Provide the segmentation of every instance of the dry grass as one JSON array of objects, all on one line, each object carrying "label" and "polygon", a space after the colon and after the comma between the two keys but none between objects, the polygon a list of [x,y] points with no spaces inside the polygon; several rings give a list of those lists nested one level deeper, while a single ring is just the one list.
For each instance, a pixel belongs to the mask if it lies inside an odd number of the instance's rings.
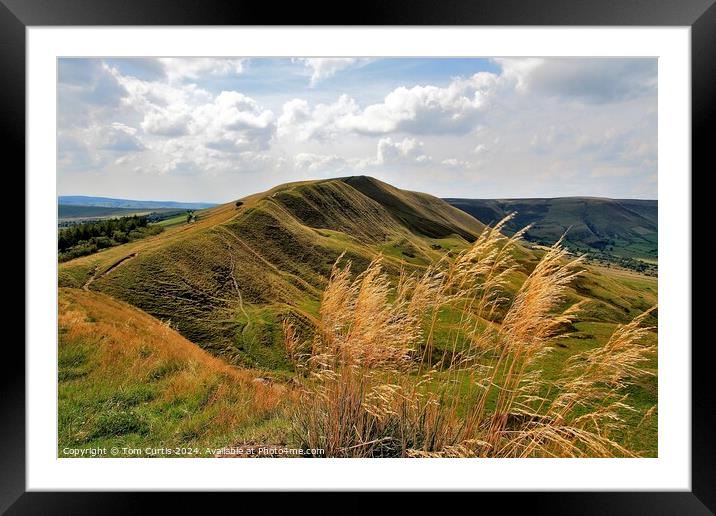
[{"label": "dry grass", "polygon": [[[187,340],[169,326],[139,310],[103,294],[74,289],[60,289],[58,323],[60,330],[60,445],[87,446],[94,444],[132,443],[191,446],[204,444],[214,446],[231,444],[232,435],[246,426],[267,420],[281,413],[283,404],[292,398],[290,388],[278,383],[265,384],[255,381],[256,373],[230,366]],[[135,423],[129,428],[122,428],[121,422],[130,417]],[[116,428],[107,429],[107,422],[113,419]],[[143,429],[141,435],[135,435],[140,425]]]},{"label": "dry grass", "polygon": [[[628,448],[630,430],[622,416],[632,410],[624,390],[647,371],[641,366],[654,350],[642,340],[649,330],[641,325],[649,312],[618,328],[606,345],[574,356],[565,366],[562,381],[548,381],[537,367],[538,361],[564,333],[579,310],[578,304],[560,312],[567,288],[580,271],[581,258],[570,259],[559,242],[549,249],[512,298],[507,297],[507,283],[516,266],[512,253],[523,231],[507,239],[500,232],[507,219],[484,231],[474,244],[454,259],[440,261],[419,276],[402,274],[396,284],[383,272],[380,256],[362,273],[353,278],[350,262],[341,265],[341,257],[335,264],[321,306],[319,329],[312,343],[299,342],[289,323],[285,325],[286,347],[300,373],[302,394],[293,415],[293,432],[304,448],[321,448],[331,457],[475,456],[480,457],[587,457],[635,456],[636,452]],[[460,314],[442,359],[434,360],[436,328],[440,314],[447,310]],[[504,313],[500,324],[491,323],[497,312]]]}]

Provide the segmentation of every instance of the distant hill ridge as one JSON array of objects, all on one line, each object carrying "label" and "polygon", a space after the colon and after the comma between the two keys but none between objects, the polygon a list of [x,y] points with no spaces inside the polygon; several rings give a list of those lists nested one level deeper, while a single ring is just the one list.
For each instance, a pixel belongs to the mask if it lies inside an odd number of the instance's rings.
[{"label": "distant hill ridge", "polygon": [[81,196],[58,196],[58,204],[68,206],[84,206],[114,208],[149,209],[169,208],[182,209],[201,209],[210,208],[217,205],[213,203],[191,202],[140,200],[133,200],[103,197]]},{"label": "distant hill ridge", "polygon": [[471,199],[447,198],[447,202],[487,224],[499,220],[509,213],[517,211],[517,216],[506,226],[507,232],[514,232],[528,225],[533,225],[526,235],[527,239],[543,244],[551,245],[566,233],[565,241],[568,246],[585,251],[593,250],[606,251],[616,255],[655,259],[658,255],[658,200],[616,199],[589,197],[562,197],[557,198],[505,199]]}]

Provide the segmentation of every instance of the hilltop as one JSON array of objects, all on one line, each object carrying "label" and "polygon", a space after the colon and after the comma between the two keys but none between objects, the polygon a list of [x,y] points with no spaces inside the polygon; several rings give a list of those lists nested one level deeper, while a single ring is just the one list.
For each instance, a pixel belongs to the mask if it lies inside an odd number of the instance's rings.
[{"label": "hilltop", "polygon": [[[401,269],[416,270],[464,248],[484,230],[484,223],[432,195],[401,190],[373,178],[361,176],[286,184],[241,199],[240,207],[233,202],[200,212],[196,223],[179,223],[159,235],[63,263],[59,271],[59,286],[96,290],[129,303],[170,324],[191,341],[231,363],[277,370],[291,368],[283,349],[282,321],[289,319],[302,334],[310,334],[317,318],[322,294],[334,262],[342,254],[353,263],[354,271],[363,271],[378,252],[383,254],[386,271],[395,277]],[[655,303],[656,286],[637,278],[621,277],[591,268],[576,281],[567,303],[584,302],[584,320],[613,323],[626,321]],[[517,258],[520,266],[512,278],[515,289],[539,260],[540,251],[519,246]]]},{"label": "hilltop", "polygon": [[619,256],[656,260],[658,254],[657,248],[658,234],[658,202],[654,200],[609,199],[588,197],[566,197],[562,198],[516,199],[468,199],[448,198],[447,202],[486,223],[500,220],[508,213],[516,211],[517,215],[507,226],[508,232],[514,232],[528,225],[534,224],[525,236],[526,239],[544,245],[551,245],[566,233],[565,242],[568,247],[583,252],[604,252]]}]

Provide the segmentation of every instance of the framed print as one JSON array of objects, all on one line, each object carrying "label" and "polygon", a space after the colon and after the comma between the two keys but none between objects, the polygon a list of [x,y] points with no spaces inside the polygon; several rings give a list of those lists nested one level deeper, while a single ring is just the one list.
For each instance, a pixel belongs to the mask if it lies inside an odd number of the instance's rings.
[{"label": "framed print", "polygon": [[713,512],[712,390],[705,384],[709,360],[691,338],[692,169],[711,154],[716,8],[709,2],[636,4],[547,2],[541,10],[460,2],[439,11],[419,2],[407,13],[396,2],[373,6],[351,19],[322,21],[245,5],[155,3],[112,9],[96,3],[3,2],[6,142],[26,168],[26,329],[25,367],[9,372],[3,404],[8,448],[3,461],[3,508],[11,513],[66,512],[129,511],[133,501],[120,491],[481,491],[547,491],[514,498],[528,510],[567,512],[577,504],[587,512]]}]

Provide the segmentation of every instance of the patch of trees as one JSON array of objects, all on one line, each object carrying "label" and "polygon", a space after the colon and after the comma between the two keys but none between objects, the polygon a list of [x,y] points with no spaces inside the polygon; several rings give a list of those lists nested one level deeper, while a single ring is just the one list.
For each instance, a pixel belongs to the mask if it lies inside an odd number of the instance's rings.
[{"label": "patch of trees", "polygon": [[58,240],[59,261],[65,261],[82,256],[92,254],[106,248],[137,240],[159,233],[164,229],[160,226],[150,225],[146,216],[138,216],[133,216],[102,220],[82,223],[59,231]]},{"label": "patch of trees", "polygon": [[658,276],[658,265],[629,257],[615,255],[605,252],[593,252],[587,254],[588,260],[594,262],[610,267],[613,265],[626,269],[632,270],[649,276]]},{"label": "patch of trees", "polygon": [[175,211],[155,212],[150,213],[146,216],[148,223],[153,223],[158,222],[169,219],[177,216],[183,213],[183,210],[173,210]]}]

